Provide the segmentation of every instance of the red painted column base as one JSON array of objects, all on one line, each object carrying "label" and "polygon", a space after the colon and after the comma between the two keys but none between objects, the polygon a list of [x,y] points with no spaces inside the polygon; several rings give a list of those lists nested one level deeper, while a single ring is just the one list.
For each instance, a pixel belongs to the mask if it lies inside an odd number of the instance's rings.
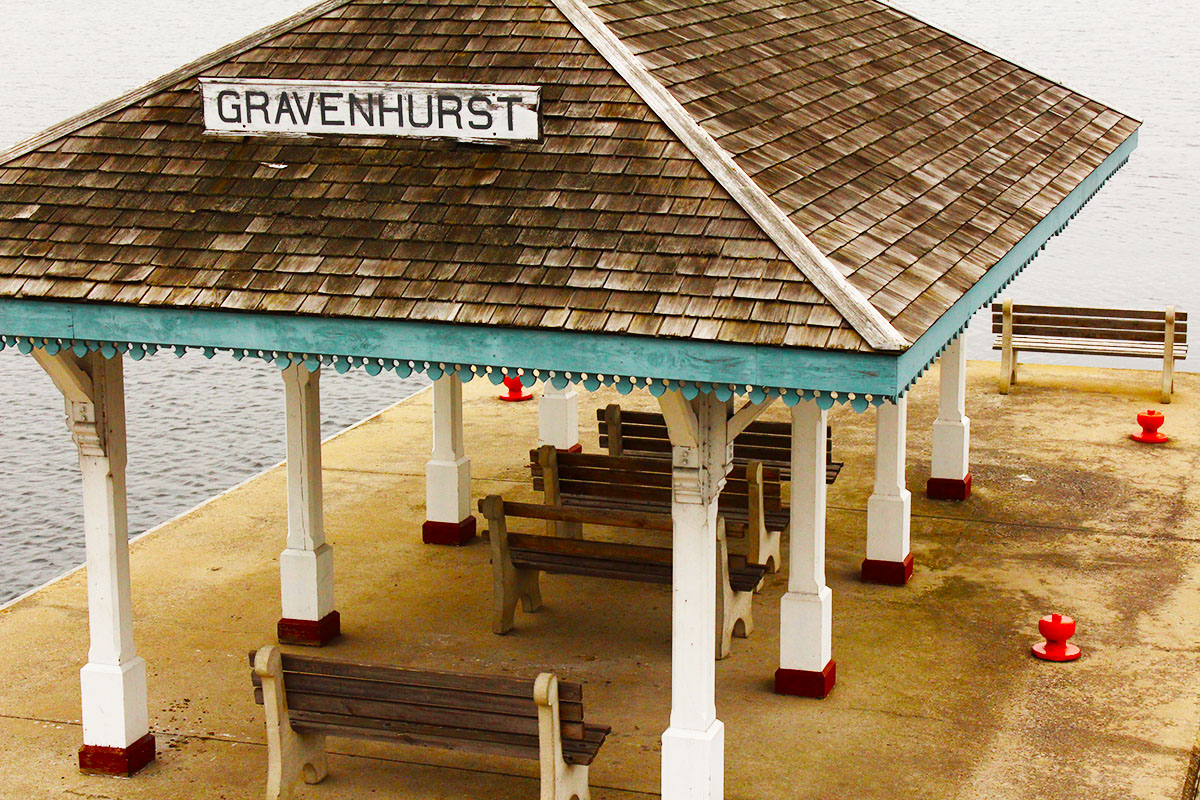
[{"label": "red painted column base", "polygon": [[902,562],[864,559],[861,568],[861,577],[864,582],[897,586],[905,586],[913,574],[914,568],[913,556],[911,552]]},{"label": "red painted column base", "polygon": [[930,478],[927,483],[926,495],[929,499],[938,500],[961,501],[965,500],[971,495],[971,474],[969,473],[962,479]]},{"label": "red painted column base", "polygon": [[279,620],[277,627],[277,638],[279,643],[286,644],[321,647],[327,644],[340,634],[340,613],[335,610],[319,620],[303,620],[283,618]]},{"label": "red painted column base", "polygon": [[778,668],[775,674],[775,693],[780,694],[820,699],[825,698],[833,689],[836,679],[836,664],[831,659],[822,671],[813,671]]},{"label": "red painted column base", "polygon": [[558,448],[561,452],[576,453],[582,453],[582,447],[581,443],[577,443],[566,449]]},{"label": "red painted column base", "polygon": [[429,521],[424,522],[422,528],[422,541],[426,544],[431,544],[460,546],[465,544],[475,537],[477,529],[476,517],[470,516],[463,521],[456,523]]},{"label": "red painted column base", "polygon": [[78,757],[80,771],[86,774],[92,774],[131,777],[155,759],[155,740],[152,734],[148,733],[125,748],[84,744],[79,750]]}]

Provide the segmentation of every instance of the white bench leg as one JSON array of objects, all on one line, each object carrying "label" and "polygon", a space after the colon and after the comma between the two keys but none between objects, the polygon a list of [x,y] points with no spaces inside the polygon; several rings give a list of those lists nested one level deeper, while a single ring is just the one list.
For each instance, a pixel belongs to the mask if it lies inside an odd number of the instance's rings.
[{"label": "white bench leg", "polygon": [[481,502],[481,509],[488,520],[490,545],[492,553],[494,611],[493,632],[501,636],[513,629],[516,605],[519,599],[525,613],[534,613],[542,607],[538,570],[518,569],[513,565],[509,551],[502,497],[492,494]]},{"label": "white bench leg", "polygon": [[267,800],[291,800],[294,796],[294,787],[301,779],[310,784],[318,783],[328,775],[328,768],[324,734],[298,734],[290,724],[279,649],[274,646],[265,646],[258,651],[255,658],[254,671],[261,678],[266,721],[268,753]]},{"label": "white bench leg", "polygon": [[535,681],[534,700],[538,707],[539,753],[541,780],[540,800],[589,800],[588,769],[587,765],[573,765],[565,762],[562,751],[561,724],[557,677],[550,673],[541,673]]},{"label": "white bench leg", "polygon": [[[748,528],[749,547],[748,560],[752,563],[766,565],[768,573],[775,573],[779,571],[781,563],[781,532],[768,530],[765,518],[763,494],[763,468],[761,462],[748,462],[746,471],[748,490]],[[765,581],[759,584],[758,591]]]},{"label": "white bench leg", "polygon": [[1010,386],[1016,382],[1016,352],[1013,346],[1013,311],[1011,299],[1004,299],[1002,307],[1002,348],[1000,394],[1009,394]]},{"label": "white bench leg", "polygon": [[1164,344],[1163,377],[1160,398],[1162,403],[1170,404],[1173,390],[1174,352],[1176,318],[1174,306],[1168,306],[1165,311]]},{"label": "white bench leg", "polygon": [[753,592],[738,592],[731,589],[727,546],[724,530],[724,520],[718,517],[717,583],[716,592],[716,633],[717,645],[715,657],[718,661],[729,656],[732,648],[732,637],[747,638],[753,630],[753,621],[752,610]]}]

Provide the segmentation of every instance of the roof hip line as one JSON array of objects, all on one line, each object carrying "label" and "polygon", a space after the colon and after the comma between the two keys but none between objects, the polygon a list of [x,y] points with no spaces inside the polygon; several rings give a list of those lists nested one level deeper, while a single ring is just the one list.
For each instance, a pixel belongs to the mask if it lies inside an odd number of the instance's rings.
[{"label": "roof hip line", "polygon": [[906,349],[910,343],[841,273],[731,157],[700,125],[683,106],[641,63],[638,59],[583,0],[550,0],[570,22],[629,84],[742,208],[869,345],[876,350],[893,351]]}]

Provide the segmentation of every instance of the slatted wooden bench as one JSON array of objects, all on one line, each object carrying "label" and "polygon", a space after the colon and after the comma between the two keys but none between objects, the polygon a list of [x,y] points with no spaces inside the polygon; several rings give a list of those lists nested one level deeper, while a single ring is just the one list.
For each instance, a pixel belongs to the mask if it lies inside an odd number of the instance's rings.
[{"label": "slatted wooden bench", "polygon": [[612,728],[584,722],[581,684],[559,681],[553,673],[542,673],[534,680],[495,676],[426,671],[284,654],[274,645],[250,653],[255,702],[265,707],[268,748],[267,799],[291,798],[297,782],[317,783],[328,774],[324,740],[331,735],[541,760],[542,800],[588,800],[588,768]]},{"label": "slatted wooden bench", "polygon": [[[670,515],[507,502],[499,495],[491,495],[479,501],[479,511],[487,518],[494,576],[494,632],[501,635],[513,630],[516,606],[519,600],[526,614],[535,612],[542,607],[539,576],[543,572],[670,585],[672,581],[672,548],[668,548],[508,532],[508,517],[668,532],[673,529]],[[761,581],[766,567],[728,553],[724,532],[724,521],[719,518],[718,531],[716,614],[716,659],[726,658],[731,651],[732,637],[746,638],[753,630],[752,603],[754,590]]]},{"label": "slatted wooden bench", "polygon": [[[564,452],[547,445],[530,452],[530,466],[534,490],[543,492],[545,504],[577,508],[594,508],[668,515],[671,511],[672,465],[670,459],[635,456],[612,456],[601,454]],[[777,572],[781,564],[780,541],[790,522],[790,510],[782,501],[779,469],[751,461],[733,466],[718,501],[718,511],[725,521],[730,537],[748,539],[747,557],[750,563],[765,565],[768,572]],[[559,524],[551,527],[558,536],[577,536],[572,526]]]},{"label": "slatted wooden bench", "polygon": [[1169,403],[1173,390],[1174,361],[1185,359],[1187,352],[1187,314],[1169,306],[1164,310],[1128,310],[1029,305],[1014,305],[1010,299],[992,305],[994,342],[993,349],[1002,351],[1000,392],[1006,395],[1017,378],[1017,358],[1020,351],[1150,358],[1160,358],[1164,361],[1160,402]]},{"label": "slatted wooden bench", "polygon": [[[657,458],[671,458],[671,444],[664,418],[661,413],[624,410],[617,404],[611,404],[597,411],[599,434],[599,446],[614,456],[627,455]],[[757,461],[768,467],[778,469],[783,480],[789,479],[791,463],[791,425],[786,422],[777,422],[759,419],[752,422],[734,441],[734,465]],[[826,484],[833,485],[845,464],[833,460],[831,427],[827,427],[826,454]]]}]

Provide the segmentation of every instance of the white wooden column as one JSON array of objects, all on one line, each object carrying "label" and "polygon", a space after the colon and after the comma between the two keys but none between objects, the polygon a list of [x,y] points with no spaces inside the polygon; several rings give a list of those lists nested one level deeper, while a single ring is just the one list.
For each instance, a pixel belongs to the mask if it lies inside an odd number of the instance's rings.
[{"label": "white wooden column", "polygon": [[801,400],[792,410],[790,549],[788,590],[781,600],[780,633],[780,664],[775,676],[775,692],[782,694],[819,698],[827,696],[834,686],[836,675],[831,653],[832,593],[825,580],[826,464],[826,412],[813,401]]},{"label": "white wooden column", "polygon": [[155,743],[148,726],[146,664],[138,654],[133,640],[126,490],[126,443],[122,355],[107,359],[97,352],[78,358],[67,350],[51,356],[44,350],[34,350],[34,355],[64,395],[68,427],[78,448],[83,487],[90,646],[87,664],[81,669],[82,723],[84,743],[79,752],[79,764],[82,771],[130,776],[155,758]]},{"label": "white wooden column", "polygon": [[906,440],[906,398],[901,398],[894,403],[886,402],[877,408],[875,475],[874,491],[868,502],[866,559],[862,562],[862,577],[864,581],[894,585],[905,585],[912,575],[913,561],[910,549],[910,529],[911,495],[905,486]]},{"label": "white wooden column", "polygon": [[712,395],[701,395],[689,402],[678,392],[668,392],[660,400],[673,446],[673,488],[672,671],[670,724],[662,738],[661,792],[663,800],[716,800],[723,797],[723,758],[724,728],[715,711],[715,653],[717,499],[731,463],[732,453],[728,438],[726,404]]},{"label": "white wooden column", "polygon": [[927,484],[927,496],[932,499],[961,501],[968,498],[972,489],[969,465],[970,420],[965,414],[966,380],[966,353],[961,334],[946,350],[940,360],[939,389],[939,414],[933,426],[931,476]]},{"label": "white wooden column", "polygon": [[546,382],[539,400],[539,445],[551,445],[558,449],[579,453],[582,449],[579,439],[578,408],[578,395],[570,383],[563,389],[556,389],[550,382]]},{"label": "white wooden column", "polygon": [[465,453],[462,406],[462,382],[456,375],[448,374],[435,381],[433,389],[432,457],[426,464],[426,521],[423,526],[423,541],[428,544],[461,545],[473,538],[476,532],[476,521],[471,512],[470,483],[470,462]]},{"label": "white wooden column", "polygon": [[287,546],[280,558],[282,619],[278,622],[277,636],[281,643],[323,646],[340,633],[340,614],[334,609],[333,554],[324,534],[319,386],[320,370],[310,372],[305,365],[293,365],[282,371],[285,387],[288,520]]}]

